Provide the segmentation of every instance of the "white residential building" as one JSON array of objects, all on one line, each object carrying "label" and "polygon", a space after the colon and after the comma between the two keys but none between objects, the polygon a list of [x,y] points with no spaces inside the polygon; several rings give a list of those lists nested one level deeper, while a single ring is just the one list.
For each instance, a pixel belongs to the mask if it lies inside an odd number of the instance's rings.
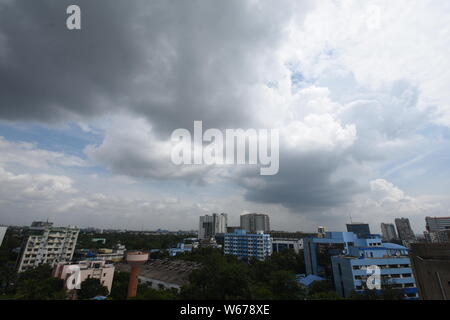
[{"label": "white residential building", "polygon": [[7,227],[0,226],[0,246],[1,246],[5,235],[7,230]]},{"label": "white residential building", "polygon": [[30,228],[28,237],[23,245],[18,270],[20,272],[36,267],[43,264],[48,264],[53,267],[60,262],[68,262],[72,259],[74,252],[79,232],[78,228],[73,226],[65,227],[53,227],[53,223],[43,222],[34,222]]},{"label": "white residential building", "polygon": [[[68,284],[67,281],[70,275],[75,271],[71,270],[71,266],[79,267],[79,279],[80,283],[90,278],[98,279],[103,286],[107,287],[109,292],[111,291],[114,275],[115,266],[111,264],[107,264],[105,261],[99,260],[95,261],[82,261],[75,263],[69,263],[61,262],[56,265],[53,271],[53,276],[61,279],[66,281],[65,285],[67,289]],[[75,286],[76,277],[73,277],[72,285]]]},{"label": "white residential building", "polygon": [[241,229],[251,233],[255,233],[259,231],[268,232],[270,231],[270,225],[269,216],[265,214],[251,213],[249,214],[244,214],[240,216],[240,227]]},{"label": "white residential building", "polygon": [[272,242],[273,252],[280,252],[284,250],[294,250],[294,252],[298,254],[302,249],[303,251],[303,239],[289,238],[273,238]]},{"label": "white residential building", "polygon": [[211,215],[200,216],[199,221],[199,230],[198,237],[200,240],[209,239],[219,233],[223,234],[227,232],[227,213],[216,214],[218,213],[214,213]]}]

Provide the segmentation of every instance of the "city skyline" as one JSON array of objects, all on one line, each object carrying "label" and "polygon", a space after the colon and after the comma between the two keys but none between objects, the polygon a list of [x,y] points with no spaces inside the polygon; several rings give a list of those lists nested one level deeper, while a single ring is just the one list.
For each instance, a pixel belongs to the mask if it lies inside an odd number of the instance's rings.
[{"label": "city skyline", "polygon": [[[334,1],[233,1],[186,3],[151,2],[140,0],[124,3],[101,0],[50,1],[0,1],[0,106],[0,225],[30,225],[32,221],[49,219],[59,225],[137,230],[144,229],[194,230],[198,228],[198,217],[216,212],[227,212],[230,226],[239,224],[240,214],[257,212],[269,214],[271,229],[310,232],[323,225],[329,230],[343,230],[350,220],[368,223],[373,233],[381,233],[380,223],[394,223],[395,218],[408,217],[415,235],[424,232],[426,216],[449,216],[450,198],[450,96],[446,85],[450,83],[449,4],[425,1],[365,2],[354,0],[341,4]],[[202,121],[204,129],[279,129],[279,172],[270,176],[261,176],[259,166],[217,165],[174,165],[170,160],[172,132],[180,128],[192,128],[195,121]],[[82,18],[81,30],[66,30],[66,7],[74,3],[80,6]]]},{"label": "city skyline", "polygon": [[[190,229],[164,228],[165,227],[155,228],[146,228],[142,226],[138,229],[116,228],[105,228],[101,226],[72,225],[68,225],[65,227],[74,227],[79,228],[82,230],[94,229],[104,231],[116,231],[139,232],[198,232],[200,235],[200,230],[206,227],[202,226],[202,222],[205,217],[211,218],[215,215],[225,215],[226,217],[225,227],[246,230],[242,226],[242,219],[237,220],[238,223],[228,223],[228,213],[212,213],[201,216],[197,216],[197,223],[200,218],[200,228],[199,225]],[[260,230],[267,232],[298,232],[308,234],[314,234],[318,233],[318,228],[325,228],[325,232],[342,232],[345,228],[348,232],[352,232],[357,235],[358,231],[349,231],[349,225],[366,225],[380,232],[370,232],[370,234],[382,236],[383,240],[387,232],[383,232],[383,227],[392,227],[393,229],[391,240],[402,240],[397,234],[398,227],[396,227],[395,220],[410,220],[405,217],[395,217],[392,222],[388,221],[382,222],[378,228],[362,222],[350,222],[334,229],[330,229],[325,226],[316,226],[316,230],[303,230],[299,229],[285,230],[277,228],[272,228],[265,230]],[[426,222],[430,219],[447,220],[450,218],[449,217],[426,216],[428,217],[424,217],[425,224],[424,228],[418,230],[412,229],[414,236],[421,238],[425,238],[425,232],[429,233]],[[4,228],[11,227],[24,227],[26,228],[36,223],[52,223],[47,218],[46,222],[42,219],[32,220],[29,225],[5,225]],[[270,220],[270,215],[258,213],[243,213],[238,216],[252,215],[267,216]],[[235,222],[236,218],[231,220]],[[442,230],[446,230],[444,227]],[[250,232],[256,232],[256,230]]]}]

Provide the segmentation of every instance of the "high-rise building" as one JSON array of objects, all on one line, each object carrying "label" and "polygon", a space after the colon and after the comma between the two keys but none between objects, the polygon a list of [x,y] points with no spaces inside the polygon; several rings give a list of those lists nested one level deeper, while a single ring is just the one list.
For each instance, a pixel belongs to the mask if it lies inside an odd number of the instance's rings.
[{"label": "high-rise building", "polygon": [[381,223],[381,225],[382,239],[385,241],[389,241],[397,239],[397,235],[394,224],[390,223]]},{"label": "high-rise building", "polygon": [[395,224],[397,229],[398,237],[403,241],[408,241],[415,240],[415,236],[410,224],[410,222],[408,218],[396,218],[395,220]]},{"label": "high-rise building", "polygon": [[209,239],[213,237],[219,233],[223,234],[227,232],[227,213],[216,214],[218,213],[214,213],[211,215],[200,216],[199,221],[199,229],[198,238],[202,240],[205,239]]},{"label": "high-rise building", "polygon": [[366,223],[351,223],[346,225],[347,229],[347,232],[352,232],[359,238],[366,238],[370,237],[371,232],[370,231],[369,225]]},{"label": "high-rise building", "polygon": [[450,217],[426,217],[426,227],[425,236],[428,241],[435,243],[450,242]]},{"label": "high-rise building", "polygon": [[239,257],[241,259],[247,260],[253,258],[260,260],[264,260],[264,259],[272,254],[272,240],[269,234],[264,234],[263,232],[253,233],[248,233],[244,230],[235,230],[235,233],[229,233],[225,234],[224,241],[224,254],[234,255]]},{"label": "high-rise building", "polygon": [[450,230],[450,217],[427,217],[425,218],[426,222],[426,229],[428,232],[432,232]]},{"label": "high-rise building", "polygon": [[245,232],[254,233],[261,231],[266,233],[270,231],[270,225],[269,216],[265,214],[251,213],[249,214],[244,214],[240,216],[240,225],[241,229],[247,231]]},{"label": "high-rise building", "polygon": [[53,227],[53,224],[48,222],[33,222],[30,228],[26,239],[21,250],[21,256],[18,267],[18,272],[33,268],[43,264],[48,264],[53,267],[60,262],[68,262],[72,259],[74,252],[79,232],[78,228],[73,226],[65,227]]},{"label": "high-rise building", "polygon": [[410,255],[419,293],[422,300],[450,300],[450,243],[412,243],[411,248]]},{"label": "high-rise building", "polygon": [[450,242],[450,228],[449,230],[445,230],[432,232],[429,233],[427,239],[429,242],[436,243],[446,243]]},{"label": "high-rise building", "polygon": [[7,230],[7,227],[0,226],[0,246],[1,246],[5,235]]},{"label": "high-rise building", "polygon": [[[334,283],[337,293],[346,298],[350,296],[353,291],[360,293],[369,290],[377,290],[381,291],[387,287],[400,290],[402,292],[404,299],[418,299],[418,294],[407,248],[398,244],[388,243],[383,243],[380,238],[373,238],[371,239],[357,239],[354,244],[349,246],[347,252],[342,254],[331,257]],[[374,284],[371,278],[377,268],[379,271],[379,288],[373,288],[367,283]]]}]

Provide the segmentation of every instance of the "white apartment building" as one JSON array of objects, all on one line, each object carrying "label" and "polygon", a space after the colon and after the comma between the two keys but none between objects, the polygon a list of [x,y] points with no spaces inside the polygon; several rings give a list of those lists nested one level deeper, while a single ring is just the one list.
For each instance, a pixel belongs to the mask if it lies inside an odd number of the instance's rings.
[{"label": "white apartment building", "polygon": [[79,232],[78,228],[73,226],[65,227],[53,227],[53,223],[38,222],[34,222],[30,228],[28,237],[23,245],[18,270],[19,273],[46,263],[53,266],[60,262],[68,262],[72,259],[74,252]]},{"label": "white apartment building", "polygon": [[219,233],[223,234],[227,232],[227,213],[216,214],[218,213],[214,213],[211,215],[200,216],[199,221],[199,230],[198,237],[200,240],[209,239]]},{"label": "white apartment building", "polygon": [[1,246],[5,235],[7,230],[7,227],[0,226],[0,246]]},{"label": "white apartment building", "polygon": [[240,228],[245,231],[251,233],[255,233],[259,231],[268,232],[270,231],[270,223],[269,216],[265,214],[251,213],[249,214],[242,214],[240,217]]},{"label": "white apartment building", "polygon": [[298,254],[302,249],[303,251],[303,239],[287,238],[273,238],[272,241],[273,252],[281,252],[284,250],[294,250],[294,252]]},{"label": "white apartment building", "polygon": [[[80,275],[79,279],[80,283],[90,278],[98,279],[102,285],[108,288],[108,292],[112,292],[111,291],[114,275],[115,266],[111,264],[107,264],[105,261],[99,260],[92,261],[82,261],[75,263],[58,262],[53,271],[53,276],[61,279],[66,281],[65,285],[67,289],[67,281],[69,277],[73,272],[70,267],[75,266],[79,268]],[[73,277],[72,285],[75,285],[76,277]]]}]

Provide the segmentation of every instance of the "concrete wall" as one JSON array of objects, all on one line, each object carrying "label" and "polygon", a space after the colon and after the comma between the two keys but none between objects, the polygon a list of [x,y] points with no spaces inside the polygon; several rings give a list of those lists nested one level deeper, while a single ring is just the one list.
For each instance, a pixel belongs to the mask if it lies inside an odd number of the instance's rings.
[{"label": "concrete wall", "polygon": [[415,243],[417,244],[411,244],[411,249],[410,253],[413,269],[415,276],[421,299],[426,300],[450,300],[450,243],[428,244]]}]

